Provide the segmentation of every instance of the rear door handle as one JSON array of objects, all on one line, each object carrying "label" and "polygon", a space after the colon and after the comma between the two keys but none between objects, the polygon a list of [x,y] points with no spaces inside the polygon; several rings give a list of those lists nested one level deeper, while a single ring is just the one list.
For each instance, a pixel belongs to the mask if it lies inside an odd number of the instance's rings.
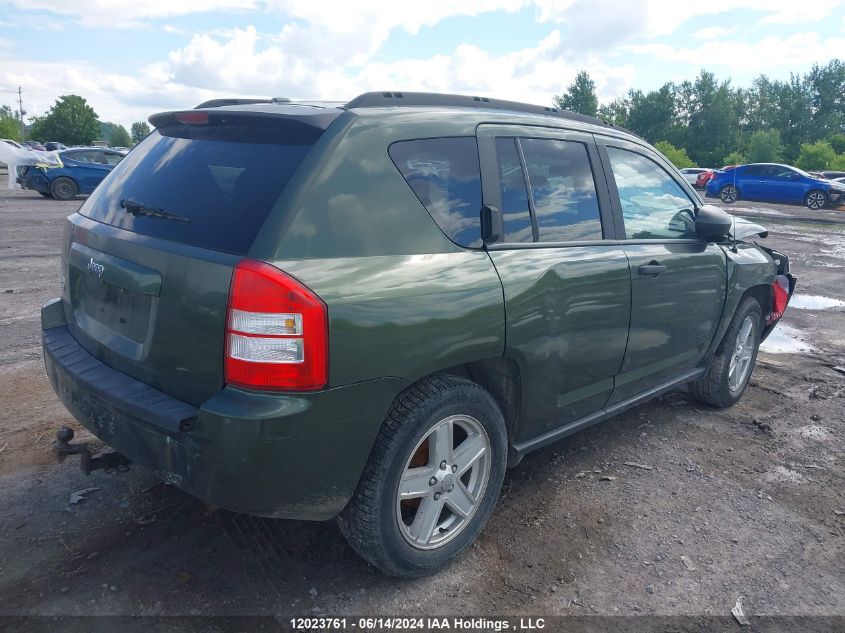
[{"label": "rear door handle", "polygon": [[657,260],[652,260],[649,264],[641,265],[638,269],[638,275],[654,278],[666,271],[666,266],[661,264]]}]

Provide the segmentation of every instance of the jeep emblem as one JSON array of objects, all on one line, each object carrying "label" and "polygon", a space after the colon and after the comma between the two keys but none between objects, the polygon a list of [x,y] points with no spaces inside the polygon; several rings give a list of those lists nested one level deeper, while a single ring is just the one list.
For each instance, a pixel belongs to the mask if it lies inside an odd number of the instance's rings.
[{"label": "jeep emblem", "polygon": [[90,258],[87,267],[89,273],[96,275],[98,279],[102,278],[105,269],[103,265],[98,263],[92,258]]}]

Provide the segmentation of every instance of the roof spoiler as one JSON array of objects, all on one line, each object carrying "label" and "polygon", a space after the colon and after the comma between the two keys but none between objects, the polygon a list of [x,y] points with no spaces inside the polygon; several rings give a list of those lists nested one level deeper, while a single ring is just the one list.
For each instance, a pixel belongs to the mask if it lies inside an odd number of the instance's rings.
[{"label": "roof spoiler", "polygon": [[270,99],[258,98],[221,98],[209,100],[197,105],[194,109],[214,108],[226,106],[259,104],[282,103],[286,103],[291,102],[291,99],[286,97],[275,97]]}]

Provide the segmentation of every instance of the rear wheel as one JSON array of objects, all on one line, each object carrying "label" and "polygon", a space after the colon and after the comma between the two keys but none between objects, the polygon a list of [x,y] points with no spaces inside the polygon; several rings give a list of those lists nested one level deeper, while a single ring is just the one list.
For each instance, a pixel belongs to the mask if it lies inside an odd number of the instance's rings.
[{"label": "rear wheel", "polygon": [[425,379],[396,398],[377,439],[354,497],[338,518],[340,529],[352,547],[365,559],[388,574],[405,577],[416,577],[433,573],[464,551],[477,537],[492,512],[502,484],[506,465],[507,441],[503,417],[493,398],[480,386],[466,379],[450,376],[441,376]]},{"label": "rear wheel", "polygon": [[735,186],[731,185],[725,185],[720,189],[719,194],[720,199],[724,202],[729,204],[735,202],[739,197],[738,191]]},{"label": "rear wheel", "polygon": [[736,403],[742,396],[747,386],[758,354],[762,325],[762,310],[756,298],[748,297],[739,306],[717,350],[705,375],[698,381],[690,385],[691,394],[698,400],[719,407],[729,407]]},{"label": "rear wheel", "polygon": [[827,197],[824,191],[816,190],[812,190],[806,196],[804,202],[809,209],[816,210],[824,208],[827,203]]},{"label": "rear wheel", "polygon": [[52,181],[50,189],[52,196],[57,199],[62,200],[69,200],[74,198],[78,193],[78,188],[75,182],[69,178],[65,177],[59,177]]}]

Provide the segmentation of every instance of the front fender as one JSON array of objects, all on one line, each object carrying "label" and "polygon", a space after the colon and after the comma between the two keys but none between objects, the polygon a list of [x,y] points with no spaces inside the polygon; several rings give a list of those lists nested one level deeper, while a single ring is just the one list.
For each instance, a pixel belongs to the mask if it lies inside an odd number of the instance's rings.
[{"label": "front fender", "polygon": [[728,245],[721,245],[727,259],[727,295],[719,325],[708,352],[708,357],[712,356],[722,339],[740,302],[750,288],[757,286],[769,286],[774,282],[777,272],[777,265],[772,257],[761,248],[754,244],[738,243],[732,246]]}]

